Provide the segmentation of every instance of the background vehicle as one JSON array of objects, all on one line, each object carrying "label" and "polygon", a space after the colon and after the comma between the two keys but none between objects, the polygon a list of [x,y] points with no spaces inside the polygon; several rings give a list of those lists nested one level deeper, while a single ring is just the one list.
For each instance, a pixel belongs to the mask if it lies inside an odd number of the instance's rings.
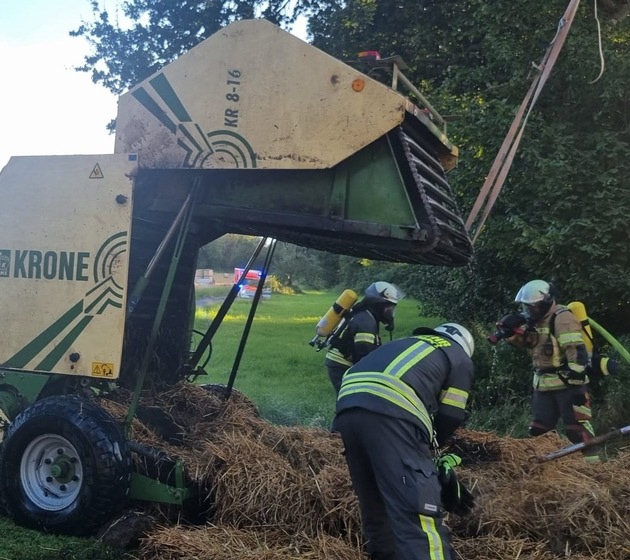
[{"label": "background vehicle", "polygon": [[[254,297],[263,272],[259,270],[250,270],[245,273],[245,269],[241,268],[234,268],[234,283],[239,285],[238,297],[248,299]],[[265,285],[262,290],[262,299],[268,299],[271,297],[271,288]]]}]

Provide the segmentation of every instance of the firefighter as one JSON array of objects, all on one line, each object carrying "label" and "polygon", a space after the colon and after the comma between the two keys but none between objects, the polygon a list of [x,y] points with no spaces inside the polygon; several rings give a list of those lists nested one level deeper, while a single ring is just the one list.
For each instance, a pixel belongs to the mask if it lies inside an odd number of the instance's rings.
[{"label": "firefighter", "polygon": [[352,308],[352,315],[346,326],[338,337],[333,337],[330,344],[330,350],[326,353],[325,363],[330,380],[337,395],[340,388],[343,375],[348,368],[382,344],[378,330],[381,323],[385,325],[386,330],[393,331],[394,327],[394,314],[396,306],[405,295],[394,285],[383,281],[378,281],[371,284],[365,291],[364,298]]},{"label": "firefighter", "polygon": [[[588,352],[584,342],[580,323],[568,308],[557,303],[554,288],[549,282],[542,280],[533,280],[524,285],[516,295],[515,302],[522,305],[522,313],[504,317],[501,324],[510,336],[506,340],[518,348],[526,348],[531,355],[534,369],[532,407],[532,418],[529,428],[529,435],[535,437],[555,429],[558,421],[562,419],[566,436],[573,443],[581,443],[594,437],[587,372],[589,360]],[[586,451],[586,461],[593,462],[599,460],[596,449]]]},{"label": "firefighter", "polygon": [[474,372],[473,361],[474,341],[469,331],[456,323],[446,323],[433,329],[416,329],[413,336],[395,340],[378,348],[353,366],[344,375],[337,402],[335,424],[342,437],[353,487],[358,497],[366,549],[372,560],[449,560],[453,558],[449,533],[442,521],[445,510],[461,514],[468,513],[474,505],[472,494],[458,481],[452,468],[460,459],[450,454],[434,462],[432,451],[446,442],[463,421]]}]

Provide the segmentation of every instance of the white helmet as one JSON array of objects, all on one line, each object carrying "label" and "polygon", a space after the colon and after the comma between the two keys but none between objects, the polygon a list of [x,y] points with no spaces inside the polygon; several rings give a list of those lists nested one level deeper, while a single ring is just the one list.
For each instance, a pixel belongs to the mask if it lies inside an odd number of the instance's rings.
[{"label": "white helmet", "polygon": [[515,299],[515,303],[521,303],[523,313],[530,322],[537,322],[544,318],[550,309],[554,301],[554,297],[551,284],[543,280],[532,280],[523,286],[519,291]]},{"label": "white helmet", "polygon": [[521,287],[515,298],[515,302],[525,304],[531,305],[539,303],[550,303],[553,298],[551,293],[552,289],[550,284],[544,280],[536,279],[538,280],[533,280]]},{"label": "white helmet", "polygon": [[464,350],[469,357],[472,357],[475,345],[474,340],[470,332],[464,327],[455,323],[445,323],[435,328],[434,331],[445,335],[459,344]]},{"label": "white helmet", "polygon": [[396,286],[388,282],[382,281],[378,281],[371,284],[365,291],[365,299],[367,302],[380,303],[388,303],[397,304],[404,297],[404,293]]}]

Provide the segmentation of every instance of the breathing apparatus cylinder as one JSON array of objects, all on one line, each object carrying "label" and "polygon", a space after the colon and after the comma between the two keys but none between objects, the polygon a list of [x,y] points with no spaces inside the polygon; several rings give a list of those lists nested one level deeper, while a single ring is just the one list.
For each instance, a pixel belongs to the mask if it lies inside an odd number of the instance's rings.
[{"label": "breathing apparatus cylinder", "polygon": [[357,302],[358,298],[357,294],[352,290],[346,288],[333,304],[326,313],[319,321],[316,326],[316,334],[320,337],[326,337],[330,335],[339,324],[346,312]]},{"label": "breathing apparatus cylinder", "polygon": [[616,360],[600,354],[594,350],[593,339],[593,333],[585,307],[582,302],[577,301],[567,304],[568,308],[580,322],[582,329],[582,337],[587,350],[591,359],[591,366],[590,373],[595,375],[604,377],[610,375],[616,375],[618,371],[618,365]]},{"label": "breathing apparatus cylinder", "polygon": [[574,301],[567,305],[568,308],[578,320],[580,322],[582,329],[582,337],[585,345],[588,352],[589,356],[593,354],[593,335],[586,310],[585,306],[582,302]]}]

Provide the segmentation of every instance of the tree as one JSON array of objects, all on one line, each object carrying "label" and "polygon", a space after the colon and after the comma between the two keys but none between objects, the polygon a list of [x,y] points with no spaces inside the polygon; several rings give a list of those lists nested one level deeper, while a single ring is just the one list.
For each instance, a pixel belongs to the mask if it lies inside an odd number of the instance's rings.
[{"label": "tree", "polygon": [[[236,267],[242,268],[248,262],[260,240],[260,238],[235,234],[226,234],[221,237],[201,248],[199,253],[197,267],[200,268],[210,268],[221,271],[231,271]],[[264,257],[259,255],[254,267],[261,265]]]},{"label": "tree", "polygon": [[[599,81],[591,83],[600,71],[595,19],[586,4],[581,6],[560,58],[530,120],[516,160],[498,202],[480,238],[472,266],[459,270],[411,267],[408,290],[426,302],[432,313],[488,321],[501,315],[522,283],[539,276],[556,282],[567,299],[582,298],[596,316],[609,325],[628,330],[630,315],[630,235],[624,217],[630,208],[630,190],[626,189],[630,159],[630,107],[624,86],[630,77],[630,23],[620,17],[625,4],[611,2],[608,7],[617,20],[606,20],[602,28],[602,46],[607,68]],[[539,62],[567,5],[566,0],[549,2],[464,0],[450,1],[402,1],[354,0],[343,4],[330,0],[312,18],[310,28],[315,44],[343,57],[369,44],[386,55],[401,53],[409,65],[411,80],[420,84],[443,114],[457,115],[458,120],[450,126],[450,135],[462,152],[459,167],[449,178],[464,211],[470,208],[514,115],[533,77],[532,62]]]},{"label": "tree", "polygon": [[140,82],[226,25],[236,20],[262,17],[276,24],[288,24],[294,21],[297,9],[291,11],[288,0],[161,0],[157,2],[150,0],[128,0],[122,4],[122,16],[134,23],[126,29],[120,25],[118,12],[112,17],[108,11],[100,8],[98,0],[91,0],[93,21],[84,21],[79,28],[71,32],[71,36],[85,37],[93,50],[85,59],[85,64],[77,70],[90,73],[94,82],[101,84],[117,95]]}]

